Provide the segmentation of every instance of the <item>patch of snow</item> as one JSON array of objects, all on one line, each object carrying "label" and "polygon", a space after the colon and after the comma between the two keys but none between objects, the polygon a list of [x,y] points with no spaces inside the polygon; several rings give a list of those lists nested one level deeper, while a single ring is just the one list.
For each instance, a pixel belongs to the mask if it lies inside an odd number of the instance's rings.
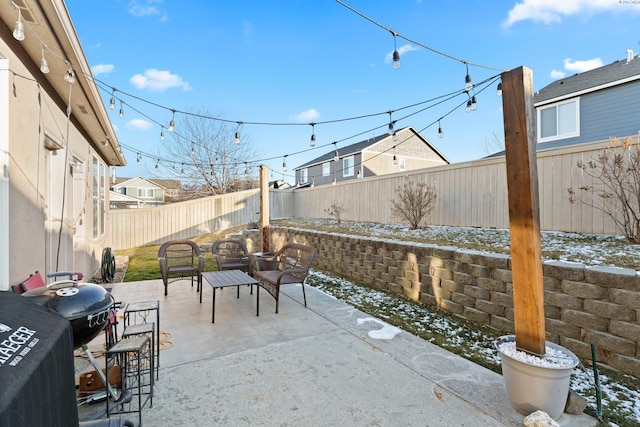
[{"label": "patch of snow", "polygon": [[398,334],[402,331],[398,328],[388,324],[375,318],[357,318],[357,324],[360,325],[366,322],[374,322],[382,325],[382,328],[377,330],[372,330],[368,332],[369,337],[373,339],[390,340],[394,338]]},{"label": "patch of snow", "polygon": [[551,368],[573,368],[576,363],[569,355],[559,350],[546,345],[546,353],[543,358],[518,349],[517,349],[515,341],[509,341],[507,342],[503,342],[498,345],[500,351],[511,358],[530,365]]}]

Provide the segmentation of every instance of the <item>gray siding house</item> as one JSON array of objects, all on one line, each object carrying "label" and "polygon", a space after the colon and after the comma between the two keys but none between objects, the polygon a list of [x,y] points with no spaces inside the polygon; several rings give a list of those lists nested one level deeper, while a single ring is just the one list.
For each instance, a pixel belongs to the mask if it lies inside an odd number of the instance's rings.
[{"label": "gray siding house", "polygon": [[627,59],[617,61],[605,66],[555,81],[538,91],[533,98],[536,111],[538,149],[552,148],[568,145],[605,140],[611,137],[619,137],[635,135],[640,131],[640,58],[630,52]]},{"label": "gray siding house", "polygon": [[411,126],[396,131],[394,135],[384,134],[344,147],[335,146],[332,150],[296,168],[295,172],[296,186],[320,185],[372,176],[377,176],[449,164],[449,160],[443,155],[425,138]]}]

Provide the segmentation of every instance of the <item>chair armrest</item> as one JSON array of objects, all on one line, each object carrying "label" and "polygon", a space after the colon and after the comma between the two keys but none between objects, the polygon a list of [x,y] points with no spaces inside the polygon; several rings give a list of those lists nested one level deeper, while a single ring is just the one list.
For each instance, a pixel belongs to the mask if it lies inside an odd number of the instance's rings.
[{"label": "chair armrest", "polygon": [[202,273],[204,268],[204,258],[202,255],[198,255],[198,273]]}]

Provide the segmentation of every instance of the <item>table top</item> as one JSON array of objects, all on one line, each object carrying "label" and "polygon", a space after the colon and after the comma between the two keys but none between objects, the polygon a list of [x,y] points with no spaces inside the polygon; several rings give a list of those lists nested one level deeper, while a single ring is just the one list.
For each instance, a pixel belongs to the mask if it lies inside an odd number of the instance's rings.
[{"label": "table top", "polygon": [[259,282],[241,270],[222,270],[224,271],[206,272],[202,274],[203,277],[212,287],[217,288],[232,286],[248,285],[253,284],[257,284]]}]

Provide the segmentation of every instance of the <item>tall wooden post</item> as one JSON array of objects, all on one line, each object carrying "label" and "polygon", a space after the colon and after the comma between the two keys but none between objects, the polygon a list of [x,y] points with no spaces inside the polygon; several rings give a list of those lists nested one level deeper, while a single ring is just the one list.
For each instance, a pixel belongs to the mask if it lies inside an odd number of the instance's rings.
[{"label": "tall wooden post", "polygon": [[545,329],[543,275],[541,248],[538,180],[536,153],[535,112],[533,105],[533,79],[531,69],[521,67],[502,74],[502,92],[509,208],[510,238],[512,269],[515,331],[517,348],[540,355],[545,354]]},{"label": "tall wooden post", "polygon": [[269,190],[268,169],[266,165],[260,165],[260,220],[259,224],[260,232],[260,251],[265,252],[270,251],[270,232],[269,215],[270,217],[269,208]]}]

